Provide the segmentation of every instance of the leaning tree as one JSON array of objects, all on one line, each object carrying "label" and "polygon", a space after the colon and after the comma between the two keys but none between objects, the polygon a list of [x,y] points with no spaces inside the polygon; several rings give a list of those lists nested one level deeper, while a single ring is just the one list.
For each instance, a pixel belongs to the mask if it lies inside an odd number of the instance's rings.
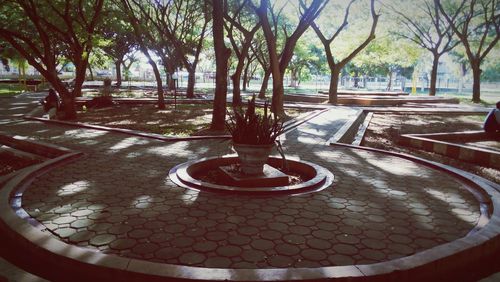
[{"label": "leaning tree", "polygon": [[[330,0],[315,0],[309,1],[303,0],[299,0],[298,13],[299,21],[295,28],[289,28],[289,23],[284,26],[279,26],[280,19],[283,15],[283,11],[289,3],[278,1],[271,5],[269,0],[261,0],[258,6],[251,1],[249,3],[260,18],[262,31],[266,40],[271,72],[273,79],[273,92],[271,108],[273,112],[280,115],[284,115],[283,103],[284,101],[284,88],[283,81],[285,72],[293,56],[294,49],[297,42],[302,35],[319,15],[329,1]],[[282,40],[283,44],[279,51],[277,41]],[[275,7],[279,3],[282,7]],[[282,34],[282,38],[277,37]]]},{"label": "leaning tree", "polygon": [[336,104],[337,102],[337,95],[339,76],[342,69],[375,38],[375,31],[377,26],[379,15],[375,13],[374,0],[370,0],[370,10],[372,21],[370,31],[366,38],[343,58],[341,59],[335,57],[333,51],[334,47],[333,43],[346,28],[348,26],[350,9],[355,0],[351,0],[345,9],[343,21],[338,28],[334,29],[331,36],[326,36],[324,31],[321,30],[317,23],[313,23],[312,26],[324,47],[328,65],[330,69],[329,103]]},{"label": "leaning tree", "polygon": [[269,62],[269,58],[267,54],[267,48],[265,38],[259,32],[256,36],[251,46],[251,50],[257,61],[261,67],[263,74],[261,87],[258,96],[258,98],[262,99],[266,98],[266,93],[270,76],[271,76],[271,70]]},{"label": "leaning tree", "polygon": [[[89,56],[92,50],[96,26],[98,25],[104,0],[84,1],[67,0],[63,1],[36,0],[17,0],[7,1],[0,1],[0,38],[7,42],[37,70],[52,86],[61,96],[66,120],[76,118],[75,96],[81,96],[81,90],[85,77]],[[76,72],[73,90],[68,89],[65,84],[58,76],[57,67],[59,58],[63,56],[67,57],[75,66]]]},{"label": "leaning tree", "polygon": [[[146,16],[151,15],[148,19],[152,24],[151,28],[156,29],[158,36],[154,44],[161,48],[168,50],[170,57],[168,59],[181,63],[188,73],[188,81],[186,95],[189,99],[194,97],[194,89],[196,77],[196,71],[203,46],[203,43],[207,35],[210,19],[207,1],[189,0],[179,0],[173,1],[153,0],[152,8],[153,12],[142,9],[142,13]],[[168,73],[172,75],[173,71]]]},{"label": "leaning tree", "polygon": [[431,53],[433,58],[430,80],[429,96],[436,96],[437,71],[439,62],[442,55],[452,50],[460,41],[453,39],[453,31],[451,27],[447,22],[439,10],[438,6],[434,0],[426,0],[413,6],[409,3],[405,3],[407,7],[413,11],[410,16],[408,11],[402,11],[400,7],[391,6],[391,10],[396,14],[400,23],[404,28],[395,32],[398,36],[406,39],[423,48]]},{"label": "leaning tree", "polygon": [[231,1],[227,4],[226,12],[224,13],[226,32],[237,60],[237,64],[234,72],[231,76],[233,84],[233,106],[238,106],[241,102],[241,91],[240,86],[241,76],[245,66],[245,61],[247,60],[250,48],[255,34],[260,29],[260,22],[259,18],[255,16],[247,3],[251,0],[241,0],[237,1]]},{"label": "leaning tree", "polygon": [[115,3],[107,2],[103,11],[103,23],[99,28],[100,37],[98,41],[98,47],[104,51],[104,53],[110,57],[115,65],[116,73],[116,85],[121,87],[122,79],[122,65],[125,65],[125,61],[127,61],[127,56],[134,51],[137,47],[133,29],[130,23],[119,7]]},{"label": "leaning tree", "polygon": [[121,0],[122,8],[128,20],[132,26],[134,33],[135,39],[138,45],[140,50],[147,59],[151,67],[152,67],[156,82],[157,91],[158,95],[158,100],[157,105],[158,109],[165,109],[165,102],[163,88],[163,84],[160,72],[158,66],[156,62],[153,58],[150,52],[149,46],[147,40],[151,37],[150,32],[148,17],[141,13],[141,4],[145,1],[125,0]]},{"label": "leaning tree", "polygon": [[463,46],[470,64],[473,76],[473,90],[472,101],[476,103],[480,102],[480,90],[481,64],[500,39],[500,1],[496,0],[462,0],[460,4],[455,1],[435,0],[436,4],[446,20],[451,27]]},{"label": "leaning tree", "polygon": [[211,130],[222,131],[225,127],[226,105],[227,89],[228,61],[232,51],[226,47],[224,40],[224,0],[212,0],[210,4],[212,5],[212,27],[213,41],[216,63],[216,85],[215,89],[212,115]]}]

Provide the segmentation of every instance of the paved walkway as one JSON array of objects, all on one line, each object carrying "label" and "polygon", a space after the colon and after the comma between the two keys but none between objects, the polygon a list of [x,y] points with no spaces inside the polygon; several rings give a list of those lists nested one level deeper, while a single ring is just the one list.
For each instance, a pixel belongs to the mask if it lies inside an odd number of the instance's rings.
[{"label": "paved walkway", "polygon": [[348,108],[334,107],[286,134],[282,139],[287,156],[317,163],[335,174],[335,184],[319,192],[297,196],[251,197],[199,192],[178,187],[168,177],[168,172],[174,165],[191,160],[230,153],[228,142],[214,140],[167,142],[104,131],[46,124],[21,119],[21,114],[36,109],[38,97],[3,99],[0,108],[0,131],[54,144],[85,153],[84,157],[39,177],[27,188],[22,199],[22,206],[53,237],[70,244],[108,254],[157,262],[215,268],[253,269],[260,268],[291,268],[368,264],[386,261],[410,255],[466,236],[476,224],[480,214],[478,201],[468,190],[466,185],[445,173],[411,161],[389,155],[350,148],[325,146],[326,142],[346,123],[356,118],[356,111]]}]

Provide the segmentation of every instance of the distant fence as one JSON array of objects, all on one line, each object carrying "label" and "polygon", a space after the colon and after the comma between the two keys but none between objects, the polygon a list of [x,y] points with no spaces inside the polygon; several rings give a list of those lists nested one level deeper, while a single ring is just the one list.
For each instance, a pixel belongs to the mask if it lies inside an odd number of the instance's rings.
[{"label": "distant fence", "polygon": [[[349,76],[344,76],[339,79],[339,88],[350,89],[386,90],[389,84],[388,77],[377,77],[361,76],[357,77]],[[438,78],[436,82],[438,91],[449,92],[457,92],[461,89],[464,92],[472,92],[472,80],[464,80],[461,88],[459,79],[448,79]],[[328,90],[330,81],[328,76],[319,76],[309,80],[301,82],[299,87],[302,88],[321,90]],[[196,78],[195,87],[206,88],[211,88],[215,87],[215,72],[196,73]],[[146,71],[132,77],[130,82],[123,81],[122,86],[133,85],[154,85],[155,77]],[[392,79],[391,86],[391,90],[402,90],[411,91],[413,84],[412,80],[405,77],[397,76]],[[481,91],[500,92],[500,82],[481,82]],[[427,91],[430,86],[430,80],[419,78],[416,82],[416,87],[418,92],[422,92]],[[0,80],[13,82],[18,81],[20,75],[4,72],[0,74]],[[253,90],[259,89],[263,79],[259,77],[254,77],[249,82],[249,87]],[[186,87],[188,79],[187,74],[183,73],[178,78],[177,83],[179,87]],[[38,81],[42,79],[40,75],[31,74],[24,77],[28,81]],[[285,76],[284,85],[287,86],[291,85],[290,77]],[[62,80],[67,80],[72,78],[69,74],[61,75]],[[106,77],[94,75],[94,80],[102,80]],[[166,88],[167,77],[163,76],[163,80]],[[232,86],[231,80],[228,76],[228,86]],[[272,79],[271,77],[268,88],[272,88]]]}]

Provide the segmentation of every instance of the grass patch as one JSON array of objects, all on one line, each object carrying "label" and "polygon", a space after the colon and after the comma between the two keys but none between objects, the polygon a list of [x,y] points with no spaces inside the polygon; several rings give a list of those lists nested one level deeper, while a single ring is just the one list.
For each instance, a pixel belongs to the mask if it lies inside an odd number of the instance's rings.
[{"label": "grass patch", "polygon": [[[78,122],[80,122],[116,128],[128,129],[168,136],[174,136],[183,137],[193,135],[210,127],[212,116],[212,104],[179,104],[176,111],[172,105],[167,105],[167,109],[163,110],[157,109],[155,105],[148,105],[117,105],[112,107],[97,109],[90,109],[78,112]],[[290,109],[286,111],[286,120],[293,119],[305,111],[302,110]],[[258,108],[257,111],[264,111]]]},{"label": "grass patch", "polygon": [[475,106],[480,106],[478,105],[489,107],[494,107],[495,105],[495,103],[488,101],[482,100],[481,99],[479,103],[474,103],[471,98],[464,98],[460,96],[456,96],[456,98],[458,98],[461,104],[465,104]]},{"label": "grass patch", "polygon": [[0,96],[12,96],[23,93],[25,91],[23,87],[17,84],[0,84]]},{"label": "grass patch", "polygon": [[211,120],[211,109],[206,105],[178,105],[177,111],[168,105],[166,110],[158,110],[155,105],[116,105],[118,106],[98,109],[92,109],[78,113],[78,121],[93,124],[117,128],[122,128],[135,130],[164,135],[187,136],[208,126]]}]

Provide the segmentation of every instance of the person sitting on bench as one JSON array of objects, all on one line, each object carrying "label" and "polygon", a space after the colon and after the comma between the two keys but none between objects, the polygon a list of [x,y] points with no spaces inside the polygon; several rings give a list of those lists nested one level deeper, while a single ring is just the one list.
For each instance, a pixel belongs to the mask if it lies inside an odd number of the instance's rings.
[{"label": "person sitting on bench", "polygon": [[45,112],[49,115],[49,119],[51,119],[55,118],[60,107],[60,98],[56,91],[52,89],[49,89],[48,95],[41,101],[42,104]]},{"label": "person sitting on bench", "polygon": [[485,120],[483,127],[486,133],[500,133],[500,101],[496,103],[496,108],[491,110],[488,114]]}]

